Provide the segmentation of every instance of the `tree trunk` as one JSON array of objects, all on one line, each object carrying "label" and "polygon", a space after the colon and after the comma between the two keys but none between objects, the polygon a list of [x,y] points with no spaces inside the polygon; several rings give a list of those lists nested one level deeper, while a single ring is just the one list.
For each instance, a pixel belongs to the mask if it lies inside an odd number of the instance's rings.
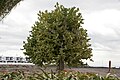
[{"label": "tree trunk", "polygon": [[61,56],[58,64],[58,71],[60,71],[64,70],[64,60],[62,58]]}]

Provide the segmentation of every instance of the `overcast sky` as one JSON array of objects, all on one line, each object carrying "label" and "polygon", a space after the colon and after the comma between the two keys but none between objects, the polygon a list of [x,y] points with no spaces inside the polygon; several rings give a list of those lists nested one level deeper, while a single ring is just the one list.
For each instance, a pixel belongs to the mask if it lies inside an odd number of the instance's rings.
[{"label": "overcast sky", "polygon": [[37,19],[37,14],[39,11],[39,10],[43,11],[45,10],[49,10],[49,11],[54,9],[54,5],[58,2],[66,7],[72,7],[74,6],[80,8],[80,12],[81,12],[84,19],[84,23],[83,27],[88,30],[89,37],[91,38],[91,42],[93,50],[93,57],[94,62],[89,62],[89,65],[94,66],[108,66],[108,61],[111,60],[112,62],[112,66],[116,66],[120,67],[120,0],[25,0],[19,3],[11,12],[1,23],[0,21],[0,56],[8,56],[6,55],[15,56],[24,56],[21,50],[19,49],[21,49],[23,45],[23,40],[24,42],[29,34],[30,29],[31,31],[31,27]]}]

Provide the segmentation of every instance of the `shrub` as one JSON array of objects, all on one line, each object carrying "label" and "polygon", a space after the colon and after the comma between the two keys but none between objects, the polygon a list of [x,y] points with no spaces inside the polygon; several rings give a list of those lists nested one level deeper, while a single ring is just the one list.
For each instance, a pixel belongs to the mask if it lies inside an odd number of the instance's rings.
[{"label": "shrub", "polygon": [[120,80],[120,78],[115,75],[111,75],[110,73],[105,76],[101,76],[97,74],[91,73],[83,73],[72,71],[62,71],[58,73],[53,73],[51,70],[51,73],[47,73],[43,71],[43,73],[39,73],[29,74],[30,75],[23,73],[25,72],[17,71],[19,72],[15,72],[5,73],[6,74],[2,73],[0,75],[0,80]]}]

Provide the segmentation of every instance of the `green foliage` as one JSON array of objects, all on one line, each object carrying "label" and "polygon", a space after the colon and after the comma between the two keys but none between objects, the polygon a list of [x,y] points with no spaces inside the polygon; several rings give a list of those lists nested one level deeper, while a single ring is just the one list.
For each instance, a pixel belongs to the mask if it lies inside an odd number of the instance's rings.
[{"label": "green foliage", "polygon": [[0,80],[25,80],[25,77],[23,72],[19,71],[18,72],[14,72],[6,73],[0,75]]},{"label": "green foliage", "polygon": [[82,28],[83,20],[81,13],[79,13],[79,8],[71,7],[73,8],[66,8],[62,5],[59,5],[58,2],[55,6],[55,10],[53,10],[50,12],[47,11],[47,10],[44,12],[39,12],[38,15],[38,22],[37,20],[32,28],[32,29],[31,33],[27,39],[27,42],[24,42],[24,46],[23,44],[24,50],[24,54],[28,56],[33,63],[41,66],[51,64],[57,64],[60,60],[61,58],[68,66],[75,65],[73,66],[81,65],[83,64],[82,60],[85,59],[91,59],[92,53],[92,49],[89,47],[91,46],[89,43],[90,38],[88,37],[87,30]]},{"label": "green foliage", "polygon": [[21,1],[23,0],[0,0],[0,20],[4,18],[12,9],[14,7]]},{"label": "green foliage", "polygon": [[0,80],[120,80],[120,78],[114,75],[108,74],[106,76],[102,76],[92,73],[83,73],[71,71],[63,71],[59,73],[44,73],[46,72],[42,73],[36,73],[28,75],[24,74],[24,72],[19,72],[21,71],[17,72],[14,72],[3,74],[0,75]]}]

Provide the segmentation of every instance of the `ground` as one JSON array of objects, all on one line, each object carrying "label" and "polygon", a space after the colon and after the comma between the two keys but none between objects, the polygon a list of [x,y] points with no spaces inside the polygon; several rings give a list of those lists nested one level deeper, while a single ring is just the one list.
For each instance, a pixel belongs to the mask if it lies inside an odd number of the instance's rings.
[{"label": "ground", "polygon": [[[37,73],[42,71],[40,70],[41,68],[37,66],[33,65],[14,65],[10,64],[12,65],[8,64],[10,65],[0,65],[0,72],[10,72],[20,70],[20,71],[24,71],[26,73]],[[98,75],[105,76],[107,74],[108,74],[109,69],[107,67],[105,68],[93,67],[91,68],[70,68],[72,69],[68,68],[65,68],[65,70],[70,71],[79,71],[83,73],[87,73],[85,72],[100,74]],[[118,76],[119,78],[120,76],[120,68],[112,68],[110,72],[112,74],[114,74]],[[50,67],[45,68],[47,69],[43,68],[42,69],[49,72],[52,70],[54,72],[56,72],[56,67],[52,66]]]}]

